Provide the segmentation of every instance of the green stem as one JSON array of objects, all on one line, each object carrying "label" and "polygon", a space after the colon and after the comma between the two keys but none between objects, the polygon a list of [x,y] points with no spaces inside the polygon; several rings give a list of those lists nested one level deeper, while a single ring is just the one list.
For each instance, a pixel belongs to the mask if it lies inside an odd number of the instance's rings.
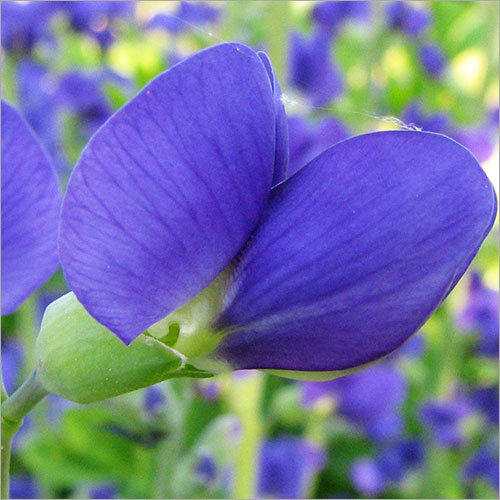
[{"label": "green stem", "polygon": [[21,426],[24,417],[39,401],[45,397],[48,393],[40,384],[34,371],[22,385],[9,397],[2,404],[1,429],[1,499],[9,498],[9,489],[10,461],[12,438]]},{"label": "green stem", "polygon": [[261,405],[264,383],[264,375],[257,372],[250,375],[239,378],[232,375],[228,401],[229,405],[238,418],[241,426],[241,439],[238,446],[236,464],[233,498],[247,499],[254,498],[256,493],[256,467],[260,442],[263,433],[261,419]]}]

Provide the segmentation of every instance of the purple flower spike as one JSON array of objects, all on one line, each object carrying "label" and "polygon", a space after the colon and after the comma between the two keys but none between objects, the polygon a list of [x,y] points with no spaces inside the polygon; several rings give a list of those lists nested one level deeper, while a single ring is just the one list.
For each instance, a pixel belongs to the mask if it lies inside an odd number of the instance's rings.
[{"label": "purple flower spike", "polygon": [[102,126],[85,149],[70,179],[62,211],[60,237],[60,254],[64,272],[69,285],[90,314],[128,343],[150,326],[192,298],[212,281],[229,263],[245,243],[261,217],[271,189],[275,154],[276,109],[272,86],[265,66],[258,55],[247,47],[236,44],[223,44],[198,53],[159,76]]},{"label": "purple flower spike", "polygon": [[446,64],[446,59],[444,54],[442,50],[438,45],[434,44],[425,44],[420,48],[419,55],[421,63],[426,72],[431,76],[435,78],[439,78],[445,70]]},{"label": "purple flower spike", "polygon": [[1,104],[2,109],[1,120],[2,132],[1,145],[2,174],[1,185],[2,202],[1,213],[2,217],[1,274],[2,299],[1,308],[2,315],[14,312],[23,301],[52,275],[58,266],[57,247],[57,228],[61,197],[57,176],[41,145],[29,126],[16,110],[3,100]]},{"label": "purple flower spike", "polygon": [[260,496],[267,498],[306,498],[312,479],[325,466],[326,458],[325,453],[315,445],[299,439],[286,436],[266,441],[262,446],[260,456],[258,487]]},{"label": "purple flower spike", "polygon": [[341,142],[323,153],[289,179],[274,189],[261,223],[239,260],[228,289],[225,308],[216,326],[231,331],[218,347],[218,354],[234,368],[259,368],[312,371],[343,370],[376,360],[397,348],[419,328],[446,296],[467,268],[493,223],[496,211],[496,200],[492,186],[474,157],[460,145],[442,135],[409,131],[388,131],[358,136]]}]

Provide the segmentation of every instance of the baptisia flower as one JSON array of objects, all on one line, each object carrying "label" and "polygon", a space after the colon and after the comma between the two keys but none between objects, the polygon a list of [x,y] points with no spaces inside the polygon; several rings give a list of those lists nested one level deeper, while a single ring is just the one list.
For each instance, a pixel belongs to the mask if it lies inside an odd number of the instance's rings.
[{"label": "baptisia flower", "polygon": [[[158,338],[197,367],[211,370],[260,369],[318,372],[325,378],[384,357],[407,340],[440,304],[465,271],[491,227],[497,209],[493,188],[471,153],[442,135],[412,131],[387,131],[350,138],[323,152],[290,178],[286,179],[287,151],[286,119],[277,82],[267,56],[232,42],[201,51],[157,77],[98,130],[84,150],[69,181],[61,215],[59,249],[64,274],[71,289],[90,315],[128,344],[138,337]],[[54,349],[45,336],[43,323],[41,338],[47,348]],[[45,314],[55,318],[57,302]],[[69,305],[73,299],[63,297],[61,304]],[[66,328],[68,336],[76,329]]]},{"label": "baptisia flower", "polygon": [[10,105],[2,100],[1,106],[2,146],[1,156],[2,166],[1,187],[2,203],[1,282],[2,294],[1,309],[2,315],[13,313],[29,295],[45,282],[55,271],[58,266],[57,245],[57,231],[61,197],[57,176],[49,159],[33,131],[17,111]]}]

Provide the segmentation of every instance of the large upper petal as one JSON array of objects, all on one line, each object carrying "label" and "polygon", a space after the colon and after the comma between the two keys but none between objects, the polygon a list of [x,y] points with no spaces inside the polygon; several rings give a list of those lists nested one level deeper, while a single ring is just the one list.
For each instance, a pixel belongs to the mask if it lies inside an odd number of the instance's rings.
[{"label": "large upper petal", "polygon": [[2,229],[1,248],[1,283],[2,293],[1,308],[2,314],[11,314],[37,288],[49,278],[58,266],[57,245],[57,231],[61,197],[56,173],[35,134],[26,122],[12,106],[2,100],[1,107],[1,161],[2,165],[1,186],[2,199],[1,204]]},{"label": "large upper petal", "polygon": [[442,135],[409,131],[389,131],[358,136],[339,143],[323,153],[287,181],[274,189],[262,222],[239,261],[227,293],[225,308],[217,327],[230,331],[216,353],[237,368],[264,368],[315,371],[343,370],[375,360],[394,350],[421,326],[464,272],[492,225],[496,210],[496,200],[492,186],[474,157],[463,147]]},{"label": "large upper petal", "polygon": [[89,313],[127,342],[198,293],[223,269],[239,250],[255,227],[267,202],[272,181],[275,150],[275,117],[272,87],[265,68],[257,54],[243,45],[223,44],[198,53],[159,76],[105,123],[86,147],[71,177],[63,205],[60,235],[60,254],[64,272],[70,286]]}]

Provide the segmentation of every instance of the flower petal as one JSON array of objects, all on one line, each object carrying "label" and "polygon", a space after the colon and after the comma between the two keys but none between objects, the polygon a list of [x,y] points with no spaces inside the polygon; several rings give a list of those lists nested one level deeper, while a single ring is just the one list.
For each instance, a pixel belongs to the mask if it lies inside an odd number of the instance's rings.
[{"label": "flower petal", "polygon": [[364,135],[345,140],[326,151],[274,190],[262,222],[239,261],[227,293],[226,306],[217,327],[231,329],[216,353],[237,368],[263,368],[314,371],[343,370],[375,360],[394,350],[419,328],[443,299],[467,267],[492,225],[497,207],[493,188],[474,157],[456,142],[437,134],[408,131],[391,131]]},{"label": "flower petal", "polygon": [[276,117],[276,143],[274,169],[273,181],[273,185],[276,185],[287,177],[289,158],[289,145],[288,122],[284,105],[282,99],[282,91],[270,60],[266,53],[262,52],[257,52],[266,68],[273,89]]},{"label": "flower petal", "polygon": [[15,311],[26,298],[52,275],[58,266],[57,247],[57,230],[61,196],[56,174],[40,143],[29,126],[17,111],[10,105],[2,100],[1,106],[2,146],[1,158],[2,164],[1,189],[2,201],[1,214],[2,218],[1,269],[1,279],[2,295],[1,308],[2,314],[9,314]]},{"label": "flower petal", "polygon": [[198,53],[159,76],[118,112],[98,131],[84,151],[70,180],[63,205],[60,238],[61,261],[68,283],[88,312],[127,343],[151,325],[192,298],[212,280],[234,257],[257,224],[268,198],[272,180],[275,149],[275,116],[272,88],[265,68],[257,54],[245,46],[234,44],[223,44]]}]

